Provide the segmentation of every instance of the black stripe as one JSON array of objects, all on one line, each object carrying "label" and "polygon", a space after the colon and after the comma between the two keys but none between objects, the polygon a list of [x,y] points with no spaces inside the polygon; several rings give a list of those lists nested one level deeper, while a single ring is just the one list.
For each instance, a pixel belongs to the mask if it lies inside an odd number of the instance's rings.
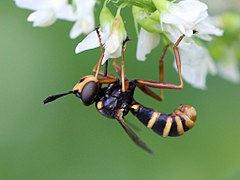
[{"label": "black stripe", "polygon": [[171,116],[172,118],[172,125],[168,136],[179,136],[179,134],[177,130],[177,124],[175,118],[175,116]]},{"label": "black stripe", "polygon": [[190,129],[186,126],[185,122],[186,122],[184,118],[180,116],[179,116],[182,122],[183,127],[184,131],[188,131]]},{"label": "black stripe", "polygon": [[153,131],[162,136],[163,135],[163,131],[165,127],[167,118],[169,116],[166,114],[160,114],[160,115],[156,121],[152,128]]},{"label": "black stripe", "polygon": [[154,111],[152,109],[143,107],[144,106],[139,106],[139,111],[135,113],[134,113],[137,118],[138,118],[146,127],[148,123],[152,116]]}]

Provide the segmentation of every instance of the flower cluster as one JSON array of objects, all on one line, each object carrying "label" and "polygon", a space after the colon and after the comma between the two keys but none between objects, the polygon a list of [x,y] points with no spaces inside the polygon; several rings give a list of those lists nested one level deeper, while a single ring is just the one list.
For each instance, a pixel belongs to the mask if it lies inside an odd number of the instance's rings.
[{"label": "flower cluster", "polygon": [[[210,42],[213,36],[223,36],[223,31],[214,26],[214,22],[208,15],[208,8],[206,4],[196,0],[183,0],[179,2],[164,0],[129,0],[122,3],[121,0],[115,1],[105,0],[100,13],[99,18],[100,26],[99,30],[101,37],[101,42],[104,47],[104,57],[102,63],[104,63],[110,58],[117,58],[121,56],[123,42],[127,37],[124,21],[121,16],[121,11],[128,5],[132,6],[132,12],[138,34],[138,38],[136,56],[139,61],[144,61],[149,53],[160,44],[160,41],[169,44],[174,44],[182,34],[185,36],[178,46],[182,64],[182,75],[186,82],[190,83],[194,87],[202,89],[206,88],[206,78],[208,74],[216,74],[220,71],[226,74],[231,74],[230,70],[234,63],[229,61],[229,66],[223,65],[214,61],[207,48],[206,44],[201,41]],[[28,20],[33,22],[33,26],[37,26],[44,27],[52,24],[58,19],[75,22],[70,32],[70,37],[75,38],[82,34],[88,34],[77,46],[75,50],[76,53],[95,48],[100,46],[98,34],[95,32],[94,11],[96,0],[90,0],[86,1],[80,0],[43,0],[39,1],[35,0],[15,0],[17,6],[35,11],[29,15]],[[108,6],[109,3],[121,3],[117,9],[114,16]],[[231,75],[235,77],[235,82],[239,82],[240,77],[236,69],[237,75]]]},{"label": "flower cluster", "polygon": [[[100,20],[101,28],[100,26],[101,41],[105,47],[104,56],[102,63],[103,64],[110,58],[117,58],[121,56],[122,49],[122,45],[123,41],[127,38],[127,35],[125,27],[121,15],[120,17],[121,6],[119,7],[115,16],[115,18],[112,14],[111,11],[107,8],[106,3],[108,1],[106,1],[102,10],[100,14]],[[83,41],[78,44],[75,50],[76,53],[79,53],[83,51],[88,49],[92,49],[97,47],[100,45],[96,31],[94,31],[88,35]]]},{"label": "flower cluster", "polygon": [[58,19],[75,22],[70,32],[70,37],[73,39],[77,37],[83,33],[87,34],[94,29],[95,25],[94,15],[93,10],[97,0],[90,0],[86,1],[80,0],[72,0],[72,4],[67,0],[39,0],[41,1],[35,0],[15,0],[15,2],[18,7],[27,9],[35,11],[29,15],[27,19],[29,22],[33,22],[33,27],[46,27],[51,25]]},{"label": "flower cluster", "polygon": [[223,78],[234,83],[240,83],[240,73],[239,69],[240,57],[239,49],[240,41],[240,17],[239,13],[229,12],[227,12],[218,17],[214,19],[219,25],[220,27],[224,29],[224,38],[218,38],[213,41],[208,42],[207,47],[212,57],[216,60],[215,62],[217,66],[217,70],[219,75]]},{"label": "flower cluster", "polygon": [[[157,10],[151,13],[145,11],[141,8],[135,7],[133,9],[135,20],[140,26],[141,28],[138,41],[137,52],[137,59],[142,61],[146,59],[146,55],[159,44],[160,37],[166,37],[171,43],[175,43],[180,36],[184,33],[185,37],[181,42],[178,47],[182,62],[182,74],[184,79],[194,87],[204,89],[206,86],[206,77],[208,73],[212,74],[216,74],[216,68],[214,63],[207,50],[196,43],[193,38],[198,38],[209,41],[211,39],[210,35],[222,36],[223,31],[208,23],[207,5],[197,0],[185,0],[178,3],[166,1],[167,0],[152,0]],[[148,39],[148,44],[143,43]]]}]

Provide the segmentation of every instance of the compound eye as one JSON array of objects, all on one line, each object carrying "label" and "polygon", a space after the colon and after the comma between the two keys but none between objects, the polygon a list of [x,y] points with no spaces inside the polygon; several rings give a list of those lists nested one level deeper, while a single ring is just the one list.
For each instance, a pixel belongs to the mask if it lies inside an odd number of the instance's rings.
[{"label": "compound eye", "polygon": [[81,94],[81,99],[84,104],[87,105],[87,106],[92,104],[95,100],[95,98],[98,92],[99,88],[99,84],[97,82],[93,81],[88,81],[90,82],[86,83],[82,89]]}]

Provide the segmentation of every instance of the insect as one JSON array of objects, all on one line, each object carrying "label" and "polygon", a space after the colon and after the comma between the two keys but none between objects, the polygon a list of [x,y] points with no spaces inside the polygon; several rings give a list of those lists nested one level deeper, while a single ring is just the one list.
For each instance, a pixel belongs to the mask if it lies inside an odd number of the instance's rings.
[{"label": "insect", "polygon": [[[197,114],[195,109],[193,106],[185,105],[180,105],[179,108],[170,114],[162,113],[151,108],[146,107],[136,101],[134,97],[135,88],[137,87],[145,93],[158,100],[162,100],[162,95],[155,94],[149,87],[161,88],[178,89],[182,88],[182,84],[181,71],[180,76],[181,85],[179,86],[172,84],[163,82],[163,72],[160,73],[160,82],[156,82],[147,80],[140,80],[136,79],[132,80],[128,80],[124,72],[124,51],[126,40],[122,46],[122,67],[118,66],[115,60],[113,62],[113,66],[121,78],[121,82],[117,77],[107,72],[107,64],[105,67],[105,71],[103,72],[98,69],[101,64],[101,56],[97,68],[94,68],[95,75],[88,75],[81,78],[79,82],[75,85],[71,91],[64,93],[53,95],[48,97],[44,100],[44,104],[51,102],[61,97],[71,94],[75,94],[82,101],[84,105],[88,106],[95,103],[96,109],[104,116],[111,119],[116,119],[120,124],[132,140],[139,146],[148,152],[153,154],[153,152],[135,133],[125,121],[124,117],[130,112],[146,126],[161,136],[177,136],[181,135],[186,131],[193,127],[195,120],[196,122]],[[163,69],[163,59],[167,49],[166,47],[160,60],[160,70]],[[176,51],[177,55],[176,57],[177,61],[180,61],[177,49]]]}]

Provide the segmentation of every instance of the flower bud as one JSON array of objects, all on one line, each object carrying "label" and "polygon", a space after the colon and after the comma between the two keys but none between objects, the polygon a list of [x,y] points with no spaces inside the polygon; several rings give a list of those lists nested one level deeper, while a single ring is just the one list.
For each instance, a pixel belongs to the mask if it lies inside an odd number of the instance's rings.
[{"label": "flower bud", "polygon": [[99,18],[101,28],[103,32],[108,33],[110,32],[112,23],[114,19],[114,17],[110,10],[109,9],[106,5],[106,2],[108,1],[105,1],[104,5],[100,13]]},{"label": "flower bud", "polygon": [[146,30],[150,32],[160,32],[161,28],[159,21],[160,22],[159,16],[160,18],[160,13],[156,10],[155,12],[151,13],[145,11],[144,9],[134,6],[132,10],[132,11],[134,18],[135,22],[136,22],[142,27]]}]

